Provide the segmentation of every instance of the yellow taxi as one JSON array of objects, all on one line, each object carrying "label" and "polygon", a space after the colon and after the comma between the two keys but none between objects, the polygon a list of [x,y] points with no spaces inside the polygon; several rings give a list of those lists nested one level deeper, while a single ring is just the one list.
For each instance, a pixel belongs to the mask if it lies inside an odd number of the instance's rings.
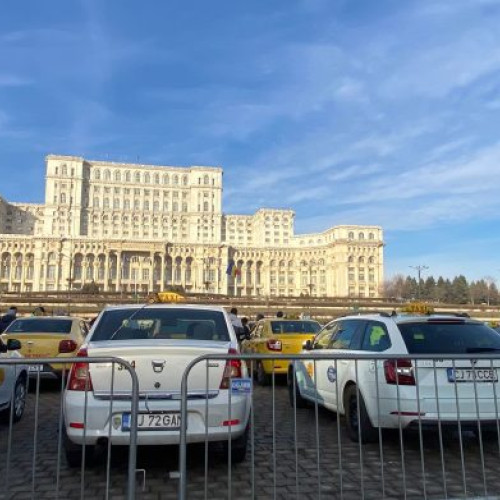
[{"label": "yellow taxi", "polygon": [[308,340],[312,340],[321,327],[318,322],[311,320],[297,320],[278,318],[273,319],[265,319],[258,322],[250,335],[250,339],[243,341],[241,348],[243,353],[250,354],[272,354],[276,355],[276,359],[272,360],[268,360],[254,362],[254,366],[257,382],[262,385],[267,385],[270,383],[273,371],[275,375],[286,375],[290,361],[283,355],[292,354],[297,354],[301,352],[303,343]]},{"label": "yellow taxi", "polygon": [[[87,324],[83,319],[74,317],[25,317],[14,320],[0,336],[5,344],[9,339],[15,339],[21,342],[20,354],[24,357],[29,359],[50,358],[56,358],[75,357],[88,332]],[[57,363],[55,364],[29,364],[29,371],[30,375],[40,374],[42,376],[62,377],[64,370],[68,371],[72,365],[68,363]]]}]

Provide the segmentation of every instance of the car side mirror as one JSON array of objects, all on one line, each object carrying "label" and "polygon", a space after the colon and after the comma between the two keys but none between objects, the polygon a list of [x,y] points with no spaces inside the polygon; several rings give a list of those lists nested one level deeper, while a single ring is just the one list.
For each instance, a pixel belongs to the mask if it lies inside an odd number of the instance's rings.
[{"label": "car side mirror", "polygon": [[311,340],[309,339],[304,342],[303,342],[302,346],[303,350],[307,350],[308,351],[313,349],[313,345]]},{"label": "car side mirror", "polygon": [[20,350],[21,348],[21,343],[19,340],[15,339],[8,339],[7,342],[6,347],[8,352],[9,351]]}]

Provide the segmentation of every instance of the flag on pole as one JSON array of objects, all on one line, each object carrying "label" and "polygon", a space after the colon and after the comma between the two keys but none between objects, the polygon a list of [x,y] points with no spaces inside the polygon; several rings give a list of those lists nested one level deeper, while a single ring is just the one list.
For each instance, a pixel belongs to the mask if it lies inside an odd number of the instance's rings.
[{"label": "flag on pole", "polygon": [[239,276],[241,273],[240,269],[237,266],[233,260],[230,260],[226,272],[226,274],[231,276],[234,277]]}]

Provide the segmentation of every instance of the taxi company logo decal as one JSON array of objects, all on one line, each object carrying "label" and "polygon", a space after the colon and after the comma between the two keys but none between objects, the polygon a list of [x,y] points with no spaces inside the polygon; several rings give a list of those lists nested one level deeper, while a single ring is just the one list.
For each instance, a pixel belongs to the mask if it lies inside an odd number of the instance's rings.
[{"label": "taxi company logo decal", "polygon": [[113,419],[113,426],[115,430],[119,429],[119,428],[121,425],[121,417],[119,416],[114,416]]},{"label": "taxi company logo decal", "polygon": [[334,382],[336,381],[337,373],[336,375],[336,370],[333,366],[329,366],[327,370],[327,376],[329,381],[333,383]]}]

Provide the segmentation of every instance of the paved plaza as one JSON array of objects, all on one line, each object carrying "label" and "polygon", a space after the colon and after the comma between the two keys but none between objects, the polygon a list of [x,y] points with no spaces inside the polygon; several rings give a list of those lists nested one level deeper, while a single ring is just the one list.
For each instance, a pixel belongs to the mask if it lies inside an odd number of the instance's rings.
[{"label": "paved plaza", "polygon": [[[422,463],[418,432],[404,434],[404,448],[402,453],[398,431],[384,433],[382,447],[377,443],[359,447],[348,439],[341,424],[339,447],[337,422],[334,414],[319,408],[317,414],[318,427],[316,431],[316,413],[314,408],[297,410],[297,440],[294,439],[294,417],[288,401],[287,386],[279,381],[275,387],[255,387],[255,404],[254,451],[250,448],[246,462],[231,468],[229,481],[228,466],[222,453],[211,450],[206,476],[204,445],[188,449],[188,498],[231,498],[272,498],[341,498],[350,499],[367,498],[406,498],[415,499],[425,498],[464,498],[464,480],[458,432],[444,432],[442,461],[438,432],[425,432]],[[31,389],[26,414],[21,422],[14,427],[12,455],[10,465],[10,491],[8,495],[3,491],[3,498],[31,498],[34,489],[36,499],[56,497],[57,472],[58,417],[61,397],[59,386],[53,381],[41,381],[36,459],[33,460],[35,419],[35,393]],[[473,432],[463,432],[463,455],[467,498],[500,494],[500,459],[498,440],[490,437],[484,441],[484,478],[482,469],[479,441]],[[176,498],[178,485],[175,473],[178,468],[178,449],[174,447],[141,447],[138,452],[138,469],[145,469],[146,481],[143,485],[142,474],[138,473],[137,498],[151,499]],[[61,456],[59,498],[78,498],[83,490],[85,498],[104,498],[106,489],[106,461],[86,470],[83,483],[79,469],[69,469]],[[122,498],[126,492],[127,450],[114,448],[112,452],[109,492],[111,498]],[[3,424],[0,428],[0,477],[5,488],[6,482],[6,458],[8,427]],[[316,444],[318,436],[320,441],[318,469],[318,451]],[[273,392],[275,421],[273,425]],[[446,476],[446,489],[442,476]]]}]

